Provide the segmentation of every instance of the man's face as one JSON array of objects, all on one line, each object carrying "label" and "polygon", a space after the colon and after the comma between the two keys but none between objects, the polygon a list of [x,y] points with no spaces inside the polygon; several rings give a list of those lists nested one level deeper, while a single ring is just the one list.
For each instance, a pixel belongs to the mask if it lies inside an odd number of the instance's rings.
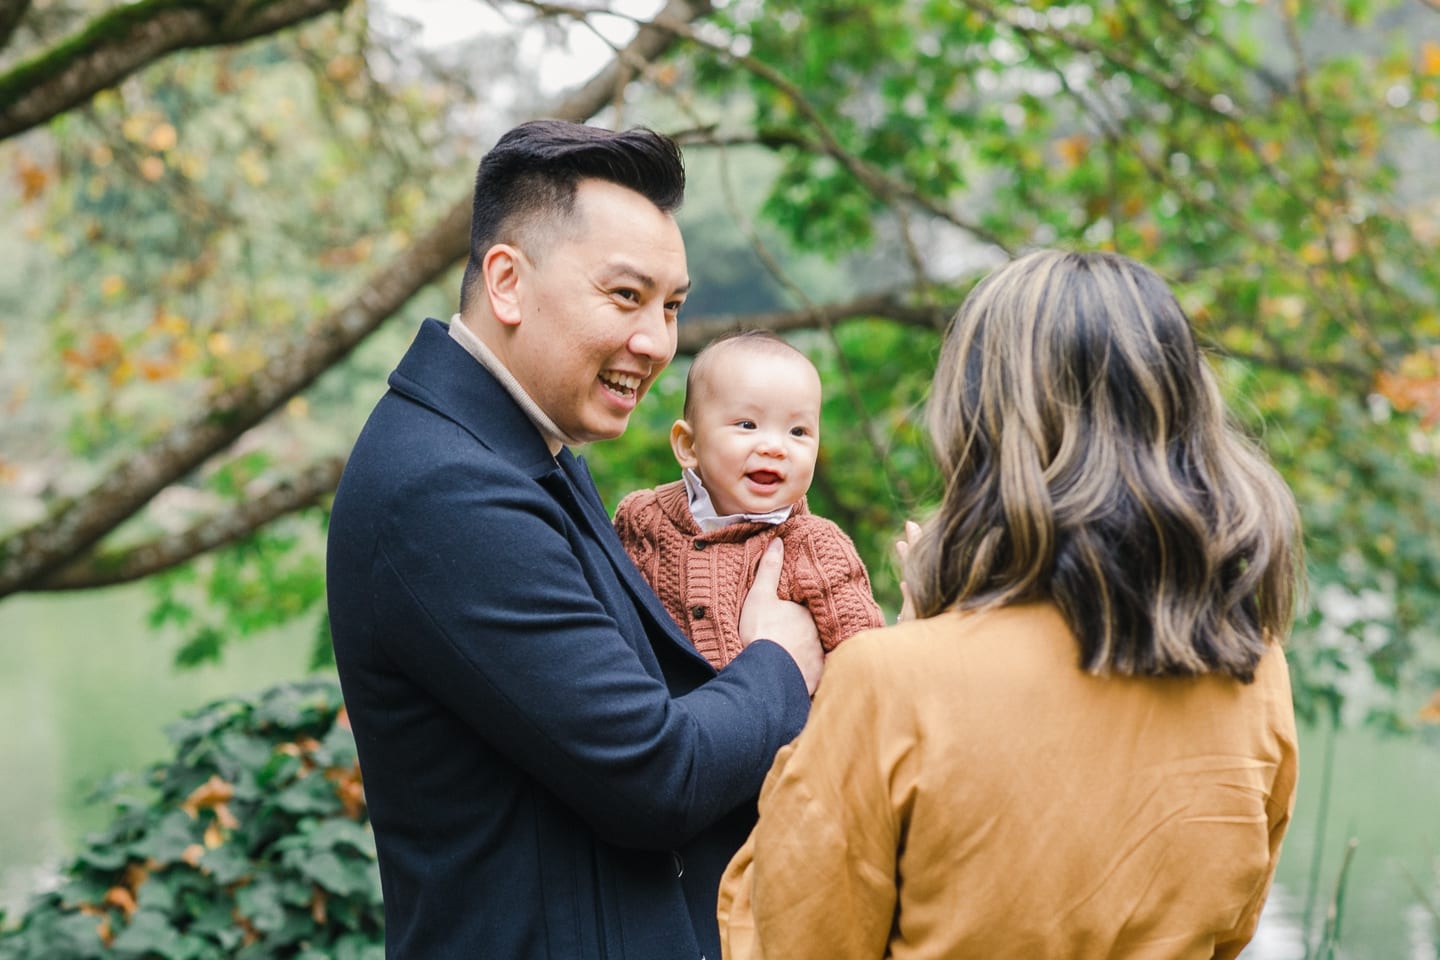
[{"label": "man's face", "polygon": [[810,487],[818,455],[821,385],[815,369],[802,355],[771,347],[753,348],[725,345],[709,356],[692,410],[693,421],[678,421],[672,432],[672,444],[681,466],[696,469],[719,515],[767,513],[798,502]]},{"label": "man's face", "polygon": [[531,397],[565,434],[580,442],[616,438],[624,432],[632,411],[676,352],[677,314],[690,284],[683,242],[676,221],[639,194],[604,180],[585,180],[578,185],[575,214],[566,224],[541,231],[548,246],[536,252],[522,251],[518,289],[520,318],[507,357],[509,368]]}]

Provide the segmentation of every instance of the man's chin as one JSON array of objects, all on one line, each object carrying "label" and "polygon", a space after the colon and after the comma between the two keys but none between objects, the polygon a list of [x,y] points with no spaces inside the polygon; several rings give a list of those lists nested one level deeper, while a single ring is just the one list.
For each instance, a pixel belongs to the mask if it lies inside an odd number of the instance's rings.
[{"label": "man's chin", "polygon": [[581,443],[590,443],[616,439],[623,435],[629,424],[629,417],[622,422],[602,425],[590,425],[571,435]]}]

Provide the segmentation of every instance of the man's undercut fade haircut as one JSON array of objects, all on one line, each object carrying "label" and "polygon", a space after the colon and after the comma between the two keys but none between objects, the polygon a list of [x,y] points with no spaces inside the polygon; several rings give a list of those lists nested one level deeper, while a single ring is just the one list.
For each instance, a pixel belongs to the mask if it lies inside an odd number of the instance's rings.
[{"label": "man's undercut fade haircut", "polygon": [[740,348],[792,354],[809,363],[809,358],[801,351],[772,331],[765,329],[738,329],[719,335],[708,343],[697,353],[688,370],[682,416],[687,420],[693,420],[692,412],[697,402],[697,392],[708,383],[706,377],[714,355],[719,349]]},{"label": "man's undercut fade haircut", "polygon": [[1044,251],[1018,259],[987,277],[966,298],[945,336],[929,401],[929,428],[946,487],[939,511],[909,555],[906,574],[919,616],[1043,600],[1056,603],[1079,642],[1081,667],[1096,674],[1183,676],[1218,673],[1249,681],[1270,640],[1288,634],[1303,573],[1299,518],[1291,492],[1260,451],[1233,425],[1183,309],[1163,280],[1150,270],[1118,254]]},{"label": "man's undercut fade haircut", "polygon": [[546,119],[527,122],[507,132],[483,158],[477,170],[472,212],[470,253],[461,291],[461,312],[480,281],[480,266],[486,252],[496,243],[514,243],[535,261],[544,256],[543,243],[535,236],[546,228],[561,228],[574,211],[578,183],[590,179],[606,181],[640,193],[664,213],[675,213],[683,201],[685,183],[684,158],[673,139],[643,127],[618,132],[568,121]]}]

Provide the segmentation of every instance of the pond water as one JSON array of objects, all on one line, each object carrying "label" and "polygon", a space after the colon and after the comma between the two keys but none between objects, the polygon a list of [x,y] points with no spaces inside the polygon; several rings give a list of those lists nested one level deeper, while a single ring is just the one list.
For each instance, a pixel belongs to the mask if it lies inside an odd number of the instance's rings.
[{"label": "pond water", "polygon": [[[230,694],[247,693],[304,675],[312,638],[307,625],[232,644],[222,665],[178,673],[170,664],[177,638],[147,627],[148,592],[141,586],[71,595],[13,597],[0,603],[0,823],[0,908],[16,914],[32,892],[43,887],[81,836],[103,824],[107,811],[84,802],[92,787],[110,772],[138,770],[169,755],[163,728],[183,712]],[[1413,740],[1386,739],[1367,731],[1344,731],[1336,740],[1334,777],[1325,832],[1317,836],[1325,734],[1302,732],[1302,774],[1296,812],[1261,929],[1245,956],[1251,960],[1300,960],[1304,955],[1302,922],[1308,911],[1314,931],[1320,929],[1349,837],[1357,845],[1347,880],[1340,956],[1346,960],[1435,960],[1440,927],[1420,903],[1417,888],[1440,907],[1440,751]],[[1318,880],[1310,896],[1312,872]]]}]

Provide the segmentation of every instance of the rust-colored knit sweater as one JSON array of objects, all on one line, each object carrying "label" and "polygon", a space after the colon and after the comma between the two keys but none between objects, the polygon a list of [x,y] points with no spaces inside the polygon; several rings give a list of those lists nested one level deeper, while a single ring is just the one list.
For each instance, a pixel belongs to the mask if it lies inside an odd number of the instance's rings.
[{"label": "rust-colored knit sweater", "polygon": [[827,652],[856,632],[885,625],[883,614],[873,598],[868,574],[849,537],[833,522],[809,513],[803,498],[787,520],[777,525],[743,522],[702,533],[690,510],[683,481],[677,481],[630,494],[619,504],[614,522],[619,537],[641,572],[700,653],[719,670],[742,650],[738,627],[741,607],[751,586],[760,557],[776,535],[785,542],[785,556],[778,589],[780,598],[805,604],[815,620],[822,645]]}]

